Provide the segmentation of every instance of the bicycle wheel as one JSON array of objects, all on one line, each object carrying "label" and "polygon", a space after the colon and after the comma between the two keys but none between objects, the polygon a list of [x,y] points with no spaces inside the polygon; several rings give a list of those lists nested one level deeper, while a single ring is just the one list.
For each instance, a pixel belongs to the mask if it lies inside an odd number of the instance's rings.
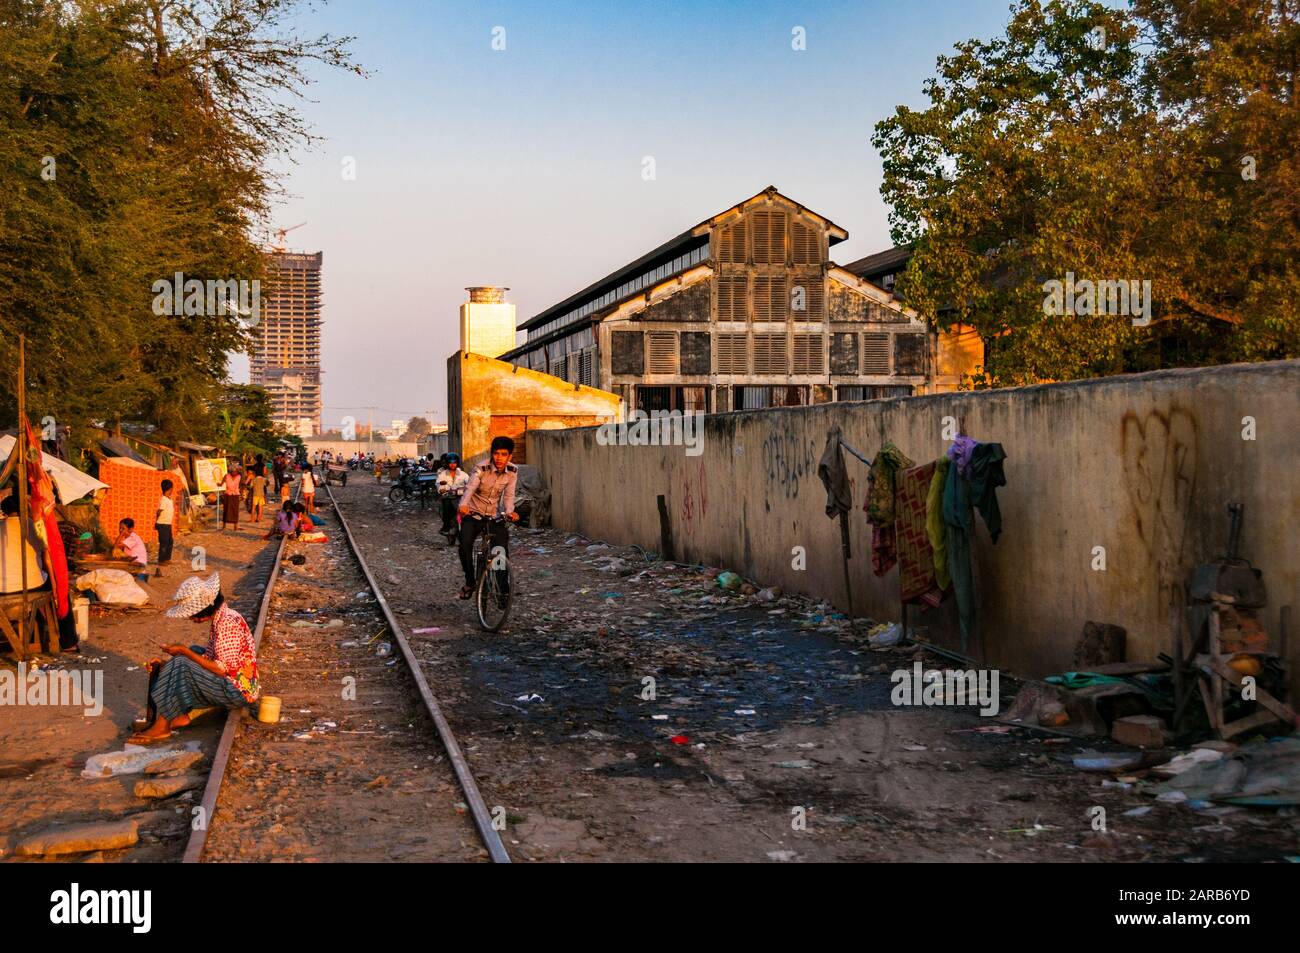
[{"label": "bicycle wheel", "polygon": [[407,497],[407,490],[403,485],[399,484],[391,488],[388,495],[390,500],[395,503],[402,503]]},{"label": "bicycle wheel", "polygon": [[497,633],[504,624],[510,609],[513,588],[509,583],[509,565],[503,570],[485,569],[480,573],[476,593],[476,604],[481,625],[488,631]]}]

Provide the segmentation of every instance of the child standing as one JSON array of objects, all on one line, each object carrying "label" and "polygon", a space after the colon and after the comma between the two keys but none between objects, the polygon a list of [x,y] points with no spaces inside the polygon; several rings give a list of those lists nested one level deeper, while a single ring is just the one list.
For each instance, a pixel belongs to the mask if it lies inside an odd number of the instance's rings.
[{"label": "child standing", "polygon": [[161,495],[155,519],[155,528],[158,538],[158,554],[155,575],[162,577],[162,567],[169,563],[172,555],[173,542],[174,503],[170,496],[174,484],[169,480],[163,480],[160,485]]},{"label": "child standing", "polygon": [[251,482],[252,496],[251,501],[253,522],[261,523],[263,509],[266,503],[266,493],[267,479],[264,474],[256,473],[252,476]]}]

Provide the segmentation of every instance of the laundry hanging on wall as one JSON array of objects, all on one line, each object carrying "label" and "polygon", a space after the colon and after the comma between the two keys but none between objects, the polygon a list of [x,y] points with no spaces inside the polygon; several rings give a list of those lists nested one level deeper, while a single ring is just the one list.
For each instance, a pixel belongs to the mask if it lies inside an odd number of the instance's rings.
[{"label": "laundry hanging on wall", "polygon": [[944,594],[936,579],[935,555],[928,526],[928,501],[937,463],[931,462],[900,471],[896,476],[897,490],[895,513],[901,601],[905,603],[920,602],[933,608],[940,605]]},{"label": "laundry hanging on wall", "polygon": [[995,489],[1006,484],[1003,466],[1006,455],[1001,445],[996,443],[979,443],[960,435],[946,453],[951,462],[945,481],[943,500],[943,517],[947,532],[947,563],[958,607],[963,650],[967,647],[975,618],[975,611],[971,561],[971,539],[974,525],[973,510],[978,509],[995,545],[1000,535],[1002,523]]},{"label": "laundry hanging on wall", "polygon": [[913,466],[913,461],[891,442],[886,441],[872,462],[868,485],[867,497],[864,509],[872,526],[872,560],[873,572],[877,577],[885,575],[897,562],[897,543],[895,502],[896,476],[899,471]]}]

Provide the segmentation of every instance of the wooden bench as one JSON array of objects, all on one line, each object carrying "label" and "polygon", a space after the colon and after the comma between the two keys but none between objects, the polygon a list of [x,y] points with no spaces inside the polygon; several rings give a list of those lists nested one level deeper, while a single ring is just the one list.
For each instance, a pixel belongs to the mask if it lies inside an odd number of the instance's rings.
[{"label": "wooden bench", "polygon": [[[28,656],[40,653],[43,649],[53,655],[59,653],[59,630],[53,595],[49,589],[27,592],[26,611],[24,615],[23,595],[19,593],[0,595],[0,628],[18,659],[24,661]],[[42,622],[45,630],[42,640]]]}]

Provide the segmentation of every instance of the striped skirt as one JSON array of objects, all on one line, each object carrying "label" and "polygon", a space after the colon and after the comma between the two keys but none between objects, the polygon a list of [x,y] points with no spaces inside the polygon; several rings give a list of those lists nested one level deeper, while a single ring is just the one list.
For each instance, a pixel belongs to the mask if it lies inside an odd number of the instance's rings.
[{"label": "striped skirt", "polygon": [[223,676],[210,672],[189,658],[177,656],[165,663],[158,671],[150,689],[150,698],[158,714],[169,721],[196,708],[211,707],[237,708],[250,705],[232,682]]}]

